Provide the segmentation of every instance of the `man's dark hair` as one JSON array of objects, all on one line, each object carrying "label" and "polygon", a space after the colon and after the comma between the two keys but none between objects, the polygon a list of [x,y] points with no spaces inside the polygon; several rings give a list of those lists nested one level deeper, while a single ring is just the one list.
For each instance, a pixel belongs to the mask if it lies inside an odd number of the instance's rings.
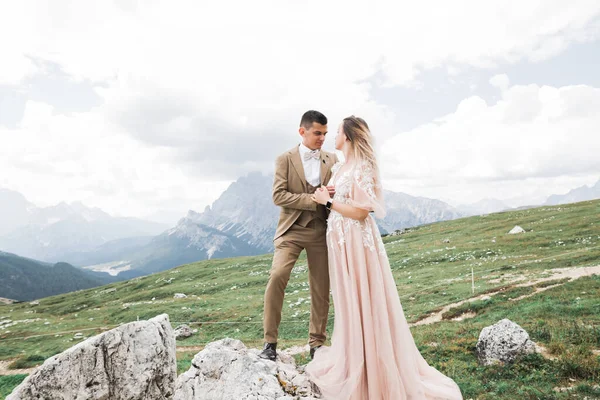
[{"label": "man's dark hair", "polygon": [[302,117],[300,122],[300,126],[306,129],[311,129],[313,122],[317,122],[318,124],[325,125],[327,124],[327,117],[319,111],[312,110],[308,110],[310,111],[305,112]]}]

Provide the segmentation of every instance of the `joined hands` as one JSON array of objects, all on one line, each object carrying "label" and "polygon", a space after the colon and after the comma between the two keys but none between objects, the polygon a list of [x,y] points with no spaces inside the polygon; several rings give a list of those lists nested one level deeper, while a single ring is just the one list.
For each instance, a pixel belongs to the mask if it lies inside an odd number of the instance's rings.
[{"label": "joined hands", "polygon": [[319,204],[324,205],[335,195],[335,187],[333,186],[326,186],[322,185],[324,186],[319,187],[311,197],[312,200]]}]

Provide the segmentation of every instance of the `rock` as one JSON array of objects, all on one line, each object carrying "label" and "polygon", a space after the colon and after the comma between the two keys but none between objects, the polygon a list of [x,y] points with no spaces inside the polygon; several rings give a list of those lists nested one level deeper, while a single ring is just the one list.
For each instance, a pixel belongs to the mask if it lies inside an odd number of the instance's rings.
[{"label": "rock", "polygon": [[187,325],[183,324],[175,328],[174,334],[176,339],[184,339],[189,337],[192,336],[193,332],[191,328]]},{"label": "rock", "polygon": [[177,374],[176,365],[176,347],[173,332],[167,315],[163,314],[148,321],[133,322],[92,337],[49,359],[29,376],[8,396],[6,400],[45,399],[108,399],[112,400],[129,399],[173,399]]},{"label": "rock", "polygon": [[484,328],[481,332],[476,347],[479,360],[483,365],[489,365],[501,362],[501,363],[512,362],[520,355],[527,354],[535,352],[535,343],[531,341],[527,332],[517,324],[507,319],[503,319],[494,325]]},{"label": "rock", "polygon": [[294,346],[281,350],[280,353],[283,353],[290,356],[293,356],[297,354],[305,353],[309,353],[311,347],[307,344],[303,346]]},{"label": "rock", "polygon": [[30,305],[35,306],[39,305],[40,304],[39,301],[35,300],[37,301],[33,301],[29,303]]},{"label": "rock", "polygon": [[174,299],[178,299],[187,298],[187,295],[186,295],[182,293],[175,293],[174,298]]},{"label": "rock", "polygon": [[525,233],[525,230],[519,226],[517,224],[510,232],[509,230],[509,234],[512,234]]},{"label": "rock", "polygon": [[443,243],[450,243],[450,239],[447,238],[443,240]]},{"label": "rock", "polygon": [[83,333],[78,332],[77,334],[76,332],[73,338],[76,339],[82,339],[84,337]]},{"label": "rock", "polygon": [[177,378],[175,400],[225,399],[246,400],[278,400],[303,398],[308,399],[320,399],[317,388],[307,379],[305,375],[297,370],[293,357],[278,351],[278,358],[276,362],[265,360],[258,357],[260,350],[256,349],[247,349],[241,341],[227,338],[209,344],[194,357],[191,368]]}]

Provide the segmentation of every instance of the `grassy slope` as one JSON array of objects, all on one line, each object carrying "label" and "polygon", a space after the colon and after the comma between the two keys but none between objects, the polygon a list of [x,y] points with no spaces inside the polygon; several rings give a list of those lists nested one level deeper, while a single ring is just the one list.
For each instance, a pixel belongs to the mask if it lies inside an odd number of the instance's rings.
[{"label": "grassy slope", "polygon": [[[408,320],[413,322],[446,305],[471,297],[471,268],[475,276],[475,295],[503,287],[513,291],[461,307],[476,312],[476,317],[460,322],[449,321],[411,328],[416,342],[428,362],[455,379],[463,391],[465,398],[492,399],[523,399],[600,398],[600,390],[592,388],[594,383],[600,381],[600,358],[591,352],[600,348],[600,276],[581,278],[517,302],[507,300],[530,291],[522,288],[511,289],[510,278],[516,276],[541,277],[546,269],[600,264],[600,200],[474,217],[422,226],[402,235],[384,238],[399,292]],[[20,367],[35,364],[37,359],[51,356],[73,345],[73,334],[80,331],[89,336],[137,318],[145,319],[167,312],[174,326],[183,321],[190,323],[200,332],[179,345],[198,346],[227,336],[242,339],[249,345],[260,346],[262,334],[262,298],[272,255],[259,256],[205,261],[181,266],[169,271],[93,289],[42,299],[39,306],[20,304],[0,306],[0,315],[14,320],[41,319],[16,325],[0,331],[0,359],[20,358]],[[473,352],[480,330],[504,318],[509,318],[524,327],[533,339],[549,348],[558,359],[551,361],[534,354],[512,366],[480,367]],[[287,290],[281,333],[280,347],[306,343],[309,304],[305,257],[301,258],[294,271]],[[186,370],[195,351],[180,352],[179,370]],[[516,225],[523,227],[528,233],[516,235],[506,233]],[[558,393],[552,389],[558,386],[575,386],[569,393]],[[188,298],[174,300],[174,293],[186,293]],[[4,376],[0,381],[0,390],[6,391],[7,382]]]}]

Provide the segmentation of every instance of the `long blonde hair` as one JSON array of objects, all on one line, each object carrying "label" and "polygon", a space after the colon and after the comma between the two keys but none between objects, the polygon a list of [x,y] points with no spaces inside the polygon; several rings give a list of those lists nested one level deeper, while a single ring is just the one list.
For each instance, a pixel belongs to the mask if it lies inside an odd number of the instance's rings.
[{"label": "long blonde hair", "polygon": [[384,204],[383,191],[375,153],[373,137],[369,129],[368,125],[364,119],[352,115],[343,119],[342,126],[343,133],[350,142],[355,160],[355,166],[365,163],[371,168],[374,175],[373,189],[375,198],[372,204],[373,209],[377,218],[384,218],[386,213]]},{"label": "long blonde hair", "polygon": [[357,161],[365,161],[372,167],[377,170],[377,165],[374,147],[373,138],[369,129],[368,125],[364,119],[352,115],[343,119],[342,126],[343,132],[350,142],[354,155]]}]

